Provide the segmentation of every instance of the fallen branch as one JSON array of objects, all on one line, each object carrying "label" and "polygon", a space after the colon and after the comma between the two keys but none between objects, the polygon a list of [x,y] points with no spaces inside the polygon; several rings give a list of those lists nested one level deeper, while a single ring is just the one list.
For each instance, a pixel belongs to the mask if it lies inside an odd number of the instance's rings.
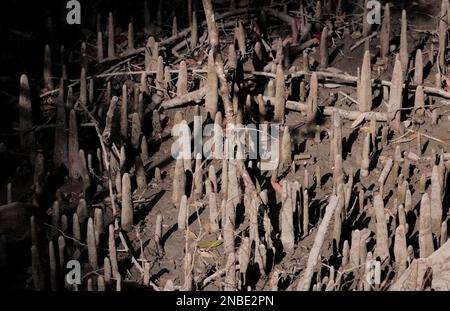
[{"label": "fallen branch", "polygon": [[140,272],[142,275],[144,272],[144,270],[133,255],[132,254],[123,235],[122,231],[119,231],[119,237],[125,249],[128,253],[130,256],[133,263]]},{"label": "fallen branch", "polygon": [[[356,76],[353,76],[346,73],[342,73],[342,74],[330,72],[322,71],[315,71],[316,75],[320,77],[327,78],[334,78],[353,83],[356,83],[358,79]],[[445,90],[434,87],[426,86],[422,86],[425,93],[436,95],[446,98],[450,98],[450,92],[445,91]],[[301,77],[307,75],[311,75],[312,72],[299,71],[291,73],[288,77],[292,78]],[[376,79],[372,79],[372,83],[376,85],[391,86],[391,81],[382,80]],[[412,85],[408,85],[408,92],[415,92],[416,86]],[[406,86],[403,84],[403,88]]]},{"label": "fallen branch", "polygon": [[161,104],[162,107],[166,109],[175,108],[194,101],[199,101],[205,97],[206,93],[206,89],[204,86],[203,88],[188,93],[183,95],[166,101]]},{"label": "fallen branch", "polygon": [[[410,152],[405,153],[405,155],[409,160],[416,161],[430,162],[432,158],[433,157],[425,156],[419,156],[413,152],[410,151]],[[442,153],[444,161],[450,161],[450,153]]]},{"label": "fallen branch", "polygon": [[422,136],[435,141],[445,145],[448,145],[448,143],[440,139],[424,133],[417,131],[413,131],[413,130],[411,131],[421,135]]},{"label": "fallen branch", "polygon": [[[387,113],[381,112],[366,112],[352,111],[344,110],[339,108],[327,106],[323,108],[323,114],[327,116],[333,116],[334,112],[337,111],[341,117],[353,121],[361,117],[361,114],[364,114],[364,119],[369,120],[374,119],[379,122],[387,122],[388,118]],[[286,101],[286,108],[290,110],[306,113],[307,111],[307,104],[302,102],[290,101]],[[264,100],[274,101],[274,98],[266,96],[263,96]]]},{"label": "fallen branch", "polygon": [[353,45],[350,47],[350,51],[352,51],[359,47],[361,45],[367,40],[369,40],[376,36],[379,33],[375,32],[373,33],[369,36],[363,38],[359,40]]},{"label": "fallen branch", "polygon": [[[202,285],[204,287],[209,284],[209,283],[215,279],[223,276],[224,275],[225,275],[227,269],[225,268],[218,270],[214,273],[208,277],[203,280]],[[240,268],[240,266],[238,263],[235,268],[237,270],[241,269]]]},{"label": "fallen branch", "polygon": [[344,96],[344,97],[348,99],[352,102],[360,106],[360,103],[356,100],[352,98],[352,97],[345,93],[341,91],[339,93]]}]

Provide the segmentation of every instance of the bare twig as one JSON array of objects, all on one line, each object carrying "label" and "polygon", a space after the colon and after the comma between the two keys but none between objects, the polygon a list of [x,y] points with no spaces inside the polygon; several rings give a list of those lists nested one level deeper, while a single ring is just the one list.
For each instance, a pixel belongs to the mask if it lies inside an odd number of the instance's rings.
[{"label": "bare twig", "polygon": [[361,45],[367,40],[369,40],[376,36],[377,36],[377,34],[379,33],[375,32],[370,35],[359,40],[353,45],[350,47],[350,51],[352,51],[359,47]]}]

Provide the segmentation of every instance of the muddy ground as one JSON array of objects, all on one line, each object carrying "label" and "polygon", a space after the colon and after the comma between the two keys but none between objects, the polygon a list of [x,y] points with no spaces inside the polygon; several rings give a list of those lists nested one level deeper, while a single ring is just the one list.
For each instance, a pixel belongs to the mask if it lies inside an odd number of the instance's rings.
[{"label": "muddy ground", "polygon": [[[188,123],[194,119],[195,105],[189,104],[179,108],[162,111],[163,133],[152,137],[151,117],[144,119],[143,132],[147,134],[150,160],[145,164],[148,186],[145,191],[137,190],[133,193],[133,200],[145,200],[144,204],[135,204],[134,227],[127,235],[134,256],[142,264],[149,261],[151,280],[163,289],[169,279],[176,285],[182,285],[185,277],[183,268],[186,240],[186,233],[177,229],[178,210],[172,203],[172,180],[175,164],[170,152],[174,140],[170,134],[175,113],[180,110]],[[279,227],[278,215],[281,208],[281,198],[271,185],[272,172],[262,172],[259,181],[261,188],[268,190],[269,202],[268,210],[271,215],[277,252],[268,262],[268,275],[262,276],[256,267],[251,267],[247,275],[247,285],[253,290],[267,290],[271,272],[276,269],[281,272],[279,288],[286,289],[297,280],[299,273],[303,271],[327,202],[333,191],[333,164],[330,160],[330,136],[331,118],[323,117],[318,123],[321,133],[320,143],[315,140],[316,126],[307,123],[303,113],[291,111],[286,115],[286,124],[292,131],[294,154],[309,154],[311,158],[297,161],[294,172],[289,168],[278,171],[278,180],[298,181],[304,184],[305,166],[309,172],[310,222],[309,233],[297,232],[295,251],[284,253],[278,238]],[[351,241],[352,230],[368,228],[375,233],[374,211],[371,204],[372,196],[380,188],[377,181],[382,168],[379,160],[393,155],[396,144],[392,143],[372,155],[370,175],[362,179],[357,173],[354,178],[355,189],[350,203],[352,207],[342,229],[341,244],[336,251],[331,242],[325,244],[321,254],[324,276],[330,264],[339,268],[342,257],[342,241]],[[18,100],[2,100],[2,112],[5,125],[0,141],[8,147],[7,159],[2,160],[0,202],[6,202],[6,187],[9,182],[13,184],[12,192],[16,201],[33,201],[33,164],[23,164],[27,154],[22,154],[16,137],[11,135],[11,130],[17,127],[15,106]],[[37,146],[44,154],[47,174],[45,195],[38,198],[42,223],[49,223],[52,202],[57,198],[61,200],[62,214],[71,215],[76,209],[80,198],[84,197],[81,180],[72,180],[64,172],[53,167],[52,160],[54,132],[50,129],[38,132]],[[431,42],[438,46],[432,33],[436,30],[436,10],[419,3],[407,7],[409,20],[408,43],[412,71],[415,51],[421,47],[424,57],[424,85],[435,86],[436,66],[427,63]],[[24,231],[8,236],[7,251],[7,266],[3,268],[0,287],[11,289],[32,289],[30,246],[29,237],[23,238]],[[334,36],[329,45],[330,52],[329,69],[356,76],[363,59],[364,45],[350,51],[357,38],[358,22],[341,38]],[[369,127],[368,122],[351,129],[352,121],[342,121],[344,171],[356,173],[361,164],[361,147]],[[449,151],[448,143],[450,122],[446,104],[439,108],[441,116],[436,126],[428,122],[411,125],[415,130],[441,140],[423,139],[423,156],[431,156],[433,150]],[[195,280],[201,280],[225,265],[224,247],[220,246],[196,255],[193,272]],[[328,86],[324,80],[319,82],[319,106],[324,105],[333,94],[338,97],[334,106],[348,110],[358,110],[357,105],[344,96],[342,92],[353,98],[357,98],[355,85],[342,85]],[[190,222],[188,243],[193,243],[200,234],[208,231],[208,196],[196,201],[190,198]],[[142,276],[118,242],[119,267],[123,278],[122,290],[146,290],[152,288],[142,285]],[[38,98],[39,74],[30,72],[33,88],[33,108],[37,111],[34,124],[52,123],[55,97]],[[372,70],[372,78],[390,81],[395,57],[398,51],[401,9],[394,5],[391,12],[392,50],[385,68],[378,74]],[[92,190],[89,207],[103,206],[105,224],[113,223],[105,176],[91,174],[97,189]],[[417,190],[421,173],[431,174],[429,163],[411,163],[409,181],[416,215],[422,194]],[[91,127],[79,127],[80,147],[93,154],[99,145],[95,130]],[[387,180],[384,190],[385,207],[392,215],[396,215],[397,209],[394,203],[396,181],[391,177]],[[289,27],[275,20],[271,20],[269,38],[273,44],[278,37],[289,35]],[[186,52],[185,60],[195,68],[205,68],[206,57],[201,48],[193,56]],[[413,245],[418,257],[418,222],[413,216],[409,228],[408,245]],[[156,217],[159,213],[163,219],[162,246],[158,245],[154,238]],[[373,111],[385,111],[381,88],[376,88]],[[402,152],[418,152],[415,138],[400,144]],[[373,65],[377,60],[380,40],[375,39],[369,42]],[[127,79],[112,77],[113,95],[121,96],[121,85]],[[79,259],[87,263],[87,247],[71,245],[68,253],[80,250]],[[236,232],[245,232],[250,224],[241,214],[236,224]],[[205,286],[197,285],[197,290],[216,290],[224,288],[219,280]],[[106,255],[107,235],[105,230],[99,245],[99,259]],[[223,240],[223,232],[204,234],[203,241]],[[104,72],[108,65],[91,63],[91,74]],[[358,192],[364,188],[366,199],[363,210],[359,209]],[[95,93],[100,99],[105,87],[104,80],[96,83]],[[13,86],[6,92],[18,95],[18,79],[15,73]],[[412,107],[414,102],[414,94],[407,94],[403,107]],[[360,14],[361,10],[348,4],[348,20],[352,19],[351,14]],[[168,55],[167,61],[174,69],[178,68],[179,59]],[[303,60],[302,55],[290,60],[292,65],[301,68]],[[222,44],[232,41],[232,31],[221,35]],[[317,47],[311,50],[310,59],[319,61],[319,51]],[[217,171],[219,184],[222,165],[221,161],[213,161]],[[358,286],[350,281],[348,287],[344,281],[341,290],[351,290]],[[318,165],[321,171],[320,185],[313,175]],[[155,166],[161,170],[162,180],[154,180]],[[116,23],[126,29],[125,17],[120,17]],[[132,160],[128,165],[135,190]],[[333,228],[329,227],[326,240],[331,241]],[[41,235],[48,235],[49,228],[41,226]],[[390,223],[390,235],[395,233],[395,221]],[[128,151],[127,158],[132,159],[137,155],[134,151]],[[34,51],[41,58],[43,49],[37,47]],[[168,34],[163,31],[154,35],[157,39]],[[430,103],[441,103],[441,98],[433,97]],[[136,68],[142,68],[142,58],[135,63]],[[376,243],[373,238],[368,244],[368,250]],[[395,132],[390,139],[395,140],[401,135]],[[180,17],[180,24],[186,25],[186,18]],[[206,111],[201,107],[201,114],[206,118]],[[409,111],[405,111],[404,118],[409,119]],[[88,263],[82,271],[89,273]],[[249,20],[244,17],[245,25],[249,26]],[[197,10],[203,10],[200,1]],[[85,116],[81,122],[90,122]],[[94,45],[94,40],[91,35],[89,41]],[[43,266],[47,265],[47,259],[43,259]],[[139,77],[131,79],[139,83]]]}]

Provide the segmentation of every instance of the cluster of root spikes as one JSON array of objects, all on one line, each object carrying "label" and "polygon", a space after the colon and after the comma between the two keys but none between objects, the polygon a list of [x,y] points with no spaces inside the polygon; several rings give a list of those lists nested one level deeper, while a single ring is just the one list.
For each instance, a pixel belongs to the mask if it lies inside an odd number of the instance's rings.
[{"label": "cluster of root spikes", "polygon": [[[345,13],[341,1],[299,1],[282,4],[273,1],[263,7],[239,6],[233,1],[220,9],[210,0],[204,0],[195,7],[188,1],[189,26],[180,31],[181,17],[173,17],[170,36],[151,35],[156,21],[149,19],[149,4],[143,1],[145,42],[140,47],[134,37],[137,29],[131,22],[119,44],[113,13],[106,15],[106,28],[101,27],[102,15],[98,16],[97,36],[80,45],[78,73],[67,72],[67,51],[61,48],[61,77],[54,79],[52,58],[56,47],[45,47],[41,103],[32,106],[27,75],[20,77],[18,135],[23,161],[7,186],[7,203],[0,207],[1,265],[8,265],[7,238],[21,220],[31,233],[29,288],[37,290],[124,290],[136,287],[157,291],[218,289],[223,290],[410,290],[449,289],[450,245],[447,241],[450,155],[448,137],[450,129],[447,86],[448,0],[443,0],[438,27],[425,33],[419,48],[408,36],[408,18],[404,10],[395,22],[390,4],[383,6],[381,25],[368,24],[361,9]],[[267,170],[269,158],[233,157],[237,141],[233,140],[224,158],[207,158],[198,150],[189,149],[190,158],[172,158],[175,139],[173,128],[181,124],[197,131],[209,123],[224,129],[237,124],[256,124],[260,133],[256,140],[245,139],[244,151],[272,140],[270,124],[280,125],[277,165]],[[81,263],[81,284],[68,283],[66,264],[73,259]],[[33,114],[45,112],[49,115],[46,124],[33,124]],[[222,146],[214,131],[209,138],[215,151]],[[3,142],[2,155],[13,153]],[[15,191],[26,184],[26,195]],[[167,18],[161,8],[157,19]],[[339,59],[348,60],[339,70]]]}]

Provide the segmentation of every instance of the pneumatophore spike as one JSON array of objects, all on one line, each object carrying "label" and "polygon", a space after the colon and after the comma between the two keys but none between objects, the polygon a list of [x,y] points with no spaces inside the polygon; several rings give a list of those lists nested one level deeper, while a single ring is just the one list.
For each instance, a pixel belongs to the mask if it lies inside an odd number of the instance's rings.
[{"label": "pneumatophore spike", "polygon": [[360,95],[359,102],[360,100],[360,112],[367,112],[371,110],[372,104],[372,89],[371,72],[370,55],[370,51],[365,51],[363,61],[361,72],[360,87],[359,95]]},{"label": "pneumatophore spike", "polygon": [[108,18],[107,32],[108,36],[108,49],[107,51],[108,55],[108,59],[114,59],[115,57],[115,46],[114,35],[115,33],[114,28],[115,30],[114,25],[113,15],[110,11]]},{"label": "pneumatophore spike", "polygon": [[398,58],[395,62],[394,68],[392,76],[392,82],[390,91],[388,109],[389,115],[389,119],[392,125],[391,127],[398,128],[400,124],[401,118],[401,112],[403,96],[403,81],[402,66],[401,62]]},{"label": "pneumatophore spike", "polygon": [[320,42],[319,53],[320,51],[320,62],[319,67],[323,69],[328,67],[329,60],[328,41],[328,27],[324,27],[322,31]]},{"label": "pneumatophore spike", "polygon": [[423,57],[421,49],[419,49],[416,51],[415,60],[414,79],[414,84],[418,86],[423,84]]},{"label": "pneumatophore spike", "polygon": [[407,23],[406,10],[402,10],[401,26],[400,45],[400,54],[399,52],[400,59],[402,66],[402,73],[404,78],[408,77],[407,76],[407,73],[409,61],[408,47],[407,34]]},{"label": "pneumatophore spike", "polygon": [[384,9],[384,13],[382,25],[380,35],[380,55],[383,59],[384,58],[389,54],[390,44],[390,24],[391,20],[390,15],[390,7],[389,3],[386,3]]},{"label": "pneumatophore spike", "polygon": [[52,79],[53,77],[52,69],[53,65],[51,55],[51,50],[49,45],[45,45],[44,58],[44,66],[43,75],[44,87],[47,91],[51,91],[54,87]]}]

